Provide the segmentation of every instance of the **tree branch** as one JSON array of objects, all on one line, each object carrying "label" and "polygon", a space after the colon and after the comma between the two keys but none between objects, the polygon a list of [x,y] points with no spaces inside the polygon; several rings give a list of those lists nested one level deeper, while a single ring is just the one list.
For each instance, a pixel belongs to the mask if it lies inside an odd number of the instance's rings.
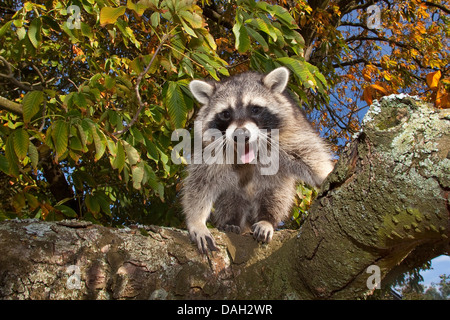
[{"label": "tree branch", "polygon": [[408,49],[412,48],[418,50],[416,51],[421,52],[420,48],[416,47],[415,45],[402,43],[388,38],[382,37],[373,37],[357,35],[348,38],[345,40],[347,43],[357,41],[373,41],[388,42],[388,43],[396,45],[396,46]]},{"label": "tree branch", "polygon": [[424,1],[423,3],[430,7],[434,7],[439,9],[445,12],[446,14],[450,14],[450,9],[448,8],[443,5],[436,3],[435,3],[428,1]]},{"label": "tree branch", "polygon": [[233,23],[225,19],[224,19],[223,15],[218,12],[214,5],[213,1],[210,5],[206,5],[202,7],[203,11],[203,15],[213,21],[220,25],[221,25],[230,30],[233,28]]},{"label": "tree branch", "polygon": [[17,115],[23,115],[23,110],[22,105],[19,104],[8,100],[8,99],[5,98],[0,96],[0,109],[3,109],[9,112],[11,112]]},{"label": "tree branch", "polygon": [[154,53],[150,61],[146,67],[138,76],[136,82],[135,88],[135,92],[139,107],[138,108],[134,116],[130,122],[126,125],[124,129],[116,132],[112,135],[116,136],[120,135],[128,131],[138,119],[139,115],[144,107],[145,106],[142,100],[139,89],[141,81],[145,75],[150,69],[156,57],[164,44],[170,36],[169,34],[165,34],[161,40],[160,44],[159,44]]},{"label": "tree branch", "polygon": [[186,231],[152,226],[140,226],[141,231],[134,229],[114,229],[76,221],[42,222],[35,220],[15,220],[0,222],[0,299],[192,299],[196,298],[223,299],[353,299],[369,295],[376,289],[370,286],[368,266],[378,268],[382,286],[387,285],[384,279],[392,279],[405,269],[400,268],[404,260],[412,268],[449,250],[450,220],[448,201],[449,181],[447,155],[450,151],[450,127],[448,110],[439,111],[416,100],[401,95],[396,98],[384,96],[377,105],[372,105],[363,122],[363,130],[342,155],[334,170],[323,185],[318,199],[314,202],[304,223],[299,231],[285,230],[275,232],[272,242],[267,245],[258,244],[250,234],[239,235],[211,230],[219,250],[208,256],[200,256],[195,245],[191,244]]},{"label": "tree branch", "polygon": [[[7,79],[13,84],[21,89],[25,91],[42,90],[45,83],[33,84],[22,82],[17,80],[14,76],[11,69],[11,66],[7,60],[1,56],[0,55],[0,60],[6,68],[8,74],[4,74],[0,73],[0,77]],[[33,68],[35,68],[34,66],[33,64]],[[42,74],[39,75],[42,76]]]}]

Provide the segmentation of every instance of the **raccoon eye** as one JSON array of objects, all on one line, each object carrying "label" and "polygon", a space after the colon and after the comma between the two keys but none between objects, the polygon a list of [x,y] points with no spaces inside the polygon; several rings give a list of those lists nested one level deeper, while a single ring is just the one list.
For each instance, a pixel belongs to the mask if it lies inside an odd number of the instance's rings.
[{"label": "raccoon eye", "polygon": [[223,112],[219,113],[219,117],[223,120],[230,120],[231,116],[231,114],[228,110],[224,110],[226,111],[221,111]]},{"label": "raccoon eye", "polygon": [[263,108],[258,106],[252,106],[251,109],[251,114],[254,115],[258,115],[262,112]]}]

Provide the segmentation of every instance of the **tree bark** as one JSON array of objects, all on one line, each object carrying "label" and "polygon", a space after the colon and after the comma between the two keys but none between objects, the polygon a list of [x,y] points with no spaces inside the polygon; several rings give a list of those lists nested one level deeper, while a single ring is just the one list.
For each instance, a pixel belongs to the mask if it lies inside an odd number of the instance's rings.
[{"label": "tree bark", "polygon": [[213,229],[212,233],[220,250],[209,256],[201,256],[190,242],[186,231],[169,228],[155,227],[115,229],[75,221],[43,222],[35,220],[5,221],[0,224],[0,299],[187,299],[200,298],[223,299],[343,299],[364,297],[376,290],[370,282],[378,267],[382,284],[402,272],[449,251],[450,222],[448,196],[450,188],[450,112],[433,109],[412,98],[400,95],[386,97],[372,105],[363,122],[363,129],[342,155],[333,172],[327,179],[317,200],[313,203],[309,215],[299,231],[285,230],[276,232],[271,243],[267,245],[258,244],[248,235],[226,234]]}]

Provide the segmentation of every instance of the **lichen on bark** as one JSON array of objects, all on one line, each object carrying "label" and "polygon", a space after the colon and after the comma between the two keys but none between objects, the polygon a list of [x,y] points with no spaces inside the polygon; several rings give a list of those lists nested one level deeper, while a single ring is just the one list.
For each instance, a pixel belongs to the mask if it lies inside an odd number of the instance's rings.
[{"label": "lichen on bark", "polygon": [[311,216],[301,231],[303,240],[307,245],[299,246],[300,258],[307,262],[298,267],[301,274],[312,274],[316,271],[324,276],[314,277],[306,283],[315,297],[342,298],[367,291],[365,283],[368,276],[360,267],[374,264],[380,267],[384,276],[411,253],[422,242],[448,242],[448,202],[449,144],[450,124],[448,112],[437,110],[411,97],[402,95],[385,97],[372,105],[363,122],[362,130],[343,154],[334,171],[327,180],[318,199],[311,208]]}]

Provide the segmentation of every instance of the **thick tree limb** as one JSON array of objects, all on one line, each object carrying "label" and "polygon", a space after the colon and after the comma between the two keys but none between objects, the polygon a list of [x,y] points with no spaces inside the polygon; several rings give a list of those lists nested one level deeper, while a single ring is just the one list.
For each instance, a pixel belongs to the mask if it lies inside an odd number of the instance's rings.
[{"label": "thick tree limb", "polygon": [[23,115],[23,110],[22,105],[19,104],[11,101],[5,98],[0,96],[0,109],[7,110],[5,111],[11,112],[17,115]]},{"label": "thick tree limb", "polygon": [[195,246],[189,243],[187,232],[168,228],[150,227],[146,230],[116,229],[73,222],[8,221],[0,223],[0,298],[51,299],[124,299],[131,298],[150,299],[198,298],[233,299],[271,299],[304,298],[343,299],[361,297],[374,291],[368,287],[368,266],[379,267],[382,285],[399,273],[449,251],[450,224],[448,195],[450,190],[450,112],[435,110],[407,96],[388,96],[373,104],[364,120],[362,131],[349,146],[326,181],[319,197],[311,207],[309,216],[299,231],[285,230],[276,232],[270,245],[261,245],[255,242],[250,235],[241,236],[212,230],[220,251],[209,257],[199,255]]}]

